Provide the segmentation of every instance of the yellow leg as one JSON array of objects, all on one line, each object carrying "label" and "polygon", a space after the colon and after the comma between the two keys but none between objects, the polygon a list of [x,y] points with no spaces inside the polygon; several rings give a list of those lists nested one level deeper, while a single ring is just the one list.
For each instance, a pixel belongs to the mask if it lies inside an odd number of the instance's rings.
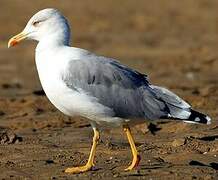
[{"label": "yellow leg", "polygon": [[129,127],[128,126],[124,126],[123,128],[125,133],[126,133],[131,149],[133,157],[133,159],[131,165],[124,170],[127,171],[131,170],[137,166],[138,166],[140,159],[141,159],[137,151],[132,135]]},{"label": "yellow leg", "polygon": [[91,169],[94,165],[94,157],[96,152],[96,148],[98,141],[100,137],[98,130],[94,129],[94,133],[93,142],[91,150],[88,161],[86,164],[86,165],[78,167],[67,168],[65,171],[67,173],[78,173],[85,172]]}]

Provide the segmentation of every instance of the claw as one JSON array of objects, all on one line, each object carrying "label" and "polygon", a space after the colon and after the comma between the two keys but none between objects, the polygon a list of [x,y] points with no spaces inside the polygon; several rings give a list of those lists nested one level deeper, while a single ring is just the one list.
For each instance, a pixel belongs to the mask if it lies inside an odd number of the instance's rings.
[{"label": "claw", "polygon": [[125,169],[125,171],[129,171],[133,169],[138,166],[139,162],[140,162],[141,158],[138,153],[133,139],[130,129],[127,125],[126,127],[125,125],[124,130],[126,133],[131,149],[133,157],[133,159],[131,165]]},{"label": "claw", "polygon": [[138,166],[141,159],[140,155],[137,155],[136,158],[134,158],[130,166],[125,169],[125,171],[129,171],[133,169]]},{"label": "claw", "polygon": [[94,130],[93,144],[92,146],[89,158],[87,164],[83,166],[77,167],[67,168],[65,171],[65,173],[71,173],[73,174],[80,173],[88,171],[92,169],[93,166],[94,168],[94,158],[96,150],[96,148],[99,138],[100,138],[99,133],[95,128]]},{"label": "claw", "polygon": [[76,174],[88,171],[92,169],[93,165],[89,164],[87,164],[84,166],[76,167],[68,168],[64,171],[67,173],[69,173]]}]

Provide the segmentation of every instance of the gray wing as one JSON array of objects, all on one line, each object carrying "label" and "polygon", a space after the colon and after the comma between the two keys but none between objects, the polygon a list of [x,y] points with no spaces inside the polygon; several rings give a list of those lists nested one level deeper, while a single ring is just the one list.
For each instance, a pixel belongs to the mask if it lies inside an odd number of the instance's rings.
[{"label": "gray wing", "polygon": [[110,108],[114,111],[116,117],[127,118],[137,118],[156,119],[162,117],[169,117],[170,111],[167,101],[171,102],[179,106],[185,103],[180,99],[175,99],[176,94],[175,97],[168,93],[168,97],[165,96],[161,97],[161,92],[156,90],[149,84],[147,76],[131,69],[111,59],[100,56],[93,56],[83,59],[73,60],[68,64],[67,73],[62,77],[67,86],[72,89],[79,91],[81,90],[92,96],[96,98],[100,104]]}]

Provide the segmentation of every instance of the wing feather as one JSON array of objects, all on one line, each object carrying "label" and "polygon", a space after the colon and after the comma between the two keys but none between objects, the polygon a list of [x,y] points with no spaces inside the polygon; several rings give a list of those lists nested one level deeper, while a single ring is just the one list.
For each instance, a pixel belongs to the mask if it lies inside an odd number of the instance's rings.
[{"label": "wing feather", "polygon": [[99,103],[110,108],[114,111],[116,117],[127,118],[136,118],[157,119],[161,117],[167,117],[170,112],[169,105],[177,105],[182,108],[188,106],[176,96],[172,93],[168,93],[171,91],[162,91],[164,90],[152,87],[149,83],[147,76],[129,68],[112,59],[100,56],[93,56],[88,56],[83,59],[74,60],[70,61],[67,67],[67,73],[64,74],[62,78],[68,87],[75,90],[80,91],[86,92],[89,96],[93,96],[97,99]]}]

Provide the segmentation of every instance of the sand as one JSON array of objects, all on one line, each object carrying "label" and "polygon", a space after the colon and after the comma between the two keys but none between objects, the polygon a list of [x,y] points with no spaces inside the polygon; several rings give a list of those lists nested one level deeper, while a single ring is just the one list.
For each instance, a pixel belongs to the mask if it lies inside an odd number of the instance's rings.
[{"label": "sand", "polygon": [[[218,78],[217,74],[218,64],[218,10],[218,0],[185,0],[181,1],[143,0],[134,1],[130,0],[106,1],[97,0],[75,1],[25,1],[15,0],[11,1],[1,0],[0,5],[0,116],[0,179],[109,179],[170,179],[218,179],[218,113],[217,109],[218,101]],[[34,13],[46,7],[56,7],[64,13],[73,27],[73,46],[84,48],[99,54],[119,59],[123,63],[141,72],[149,75],[150,81],[154,84],[169,88],[190,103],[195,109],[208,114],[213,120],[211,125],[199,125],[167,120],[147,122],[132,129],[137,146],[142,159],[138,168],[130,172],[125,172],[124,168],[130,163],[132,157],[127,140],[121,128],[110,130],[101,130],[101,140],[97,149],[96,166],[92,171],[76,175],[70,175],[63,172],[67,167],[85,164],[88,157],[93,133],[88,120],[80,117],[71,118],[62,114],[51,105],[41,89],[34,61],[34,48],[37,44],[33,42],[24,42],[12,49],[7,49],[7,42],[9,38],[22,30],[25,24]]]}]

